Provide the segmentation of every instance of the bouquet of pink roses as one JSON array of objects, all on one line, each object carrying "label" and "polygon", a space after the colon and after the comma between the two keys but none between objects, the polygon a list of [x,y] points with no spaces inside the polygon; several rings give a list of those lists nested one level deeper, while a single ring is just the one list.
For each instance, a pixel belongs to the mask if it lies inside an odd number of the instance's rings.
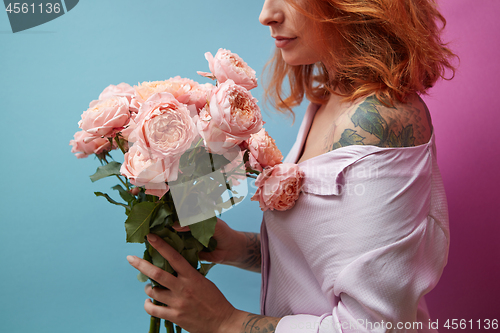
[{"label": "bouquet of pink roses", "polygon": [[[273,140],[263,128],[262,116],[256,100],[249,91],[257,86],[256,74],[239,56],[221,48],[214,57],[209,53],[204,54],[209,62],[210,73],[197,72],[202,75],[216,80],[216,84],[201,84],[189,79],[175,77],[164,81],[144,82],[133,87],[125,83],[108,86],[81,116],[80,129],[71,141],[72,151],[80,159],[94,154],[102,164],[90,178],[93,182],[108,176],[116,177],[121,182],[112,188],[122,197],[120,202],[105,193],[95,192],[95,196],[105,197],[110,203],[124,207],[127,216],[125,226],[127,242],[146,243],[144,259],[172,274],[176,274],[169,264],[147,241],[146,234],[151,233],[158,235],[179,252],[201,274],[206,275],[213,264],[200,263],[198,252],[211,251],[217,246],[213,236],[217,214],[237,204],[245,196],[238,193],[238,185],[245,185],[247,176],[254,178],[264,170],[266,175],[261,183],[265,182],[272,173],[272,168],[280,164],[282,157]],[[151,317],[150,332],[159,332],[160,319]],[[123,163],[114,160],[111,154],[112,149],[124,154]],[[177,231],[174,225],[190,226],[189,232]],[[167,332],[173,332],[173,324],[166,321]],[[139,273],[138,280],[145,281],[149,278]],[[153,286],[160,287],[156,282],[152,281]]]}]

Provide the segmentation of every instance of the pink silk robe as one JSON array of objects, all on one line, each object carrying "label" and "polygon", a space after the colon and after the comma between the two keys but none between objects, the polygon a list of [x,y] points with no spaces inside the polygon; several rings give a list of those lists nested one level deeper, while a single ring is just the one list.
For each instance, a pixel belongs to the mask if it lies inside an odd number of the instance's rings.
[{"label": "pink silk robe", "polygon": [[[303,192],[294,207],[287,211],[265,211],[261,228],[262,264],[261,313],[268,316],[284,317],[277,326],[276,333],[387,332],[437,332],[432,328],[424,297],[437,284],[447,260],[449,241],[447,201],[436,157],[434,132],[429,142],[415,147],[381,148],[374,146],[346,146],[315,157],[298,164],[305,173]],[[307,110],[295,143],[285,161],[295,163],[298,159],[318,105],[311,104]]]}]

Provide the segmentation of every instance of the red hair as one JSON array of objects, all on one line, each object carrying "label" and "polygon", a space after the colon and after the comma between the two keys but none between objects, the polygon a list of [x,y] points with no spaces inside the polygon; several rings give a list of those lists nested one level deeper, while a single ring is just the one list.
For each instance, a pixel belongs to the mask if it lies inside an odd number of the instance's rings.
[{"label": "red hair", "polygon": [[[300,12],[311,20],[311,28],[317,33],[320,44],[324,46],[319,52],[324,62],[311,65],[292,66],[285,63],[278,48],[266,67],[271,67],[271,78],[267,84],[266,99],[272,99],[280,111],[291,111],[291,107],[300,104],[305,94],[310,101],[321,104],[326,102],[331,93],[340,94],[348,102],[374,93],[379,100],[388,105],[393,105],[397,101],[404,103],[409,95],[416,93],[424,94],[440,78],[445,78],[445,71],[449,69],[454,77],[455,69],[449,60],[457,56],[441,41],[440,34],[447,22],[436,7],[434,0],[307,0],[307,6],[301,7],[291,0],[287,0]],[[283,93],[283,82],[287,76],[291,88],[286,97]],[[333,73],[328,73],[327,69],[333,69]]]}]

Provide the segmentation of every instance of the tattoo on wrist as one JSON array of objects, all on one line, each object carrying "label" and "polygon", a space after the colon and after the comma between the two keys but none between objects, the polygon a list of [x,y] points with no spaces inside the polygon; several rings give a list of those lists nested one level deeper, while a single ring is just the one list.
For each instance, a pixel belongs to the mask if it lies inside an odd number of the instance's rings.
[{"label": "tattoo on wrist", "polygon": [[278,323],[281,318],[271,317],[264,316],[255,314],[249,313],[242,326],[241,333],[274,333]]},{"label": "tattoo on wrist", "polygon": [[257,272],[260,272],[261,268],[261,249],[260,234],[258,233],[244,232],[246,242],[243,259],[241,262],[241,268]]}]

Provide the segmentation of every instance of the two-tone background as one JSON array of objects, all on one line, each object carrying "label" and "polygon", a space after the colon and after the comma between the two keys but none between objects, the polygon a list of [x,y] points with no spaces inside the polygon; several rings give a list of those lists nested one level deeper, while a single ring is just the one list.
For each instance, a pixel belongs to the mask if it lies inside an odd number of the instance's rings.
[{"label": "two-tone background", "polygon": [[[93,191],[112,192],[113,180],[91,183],[88,177],[99,164],[91,158],[77,160],[70,152],[69,141],[77,130],[80,115],[107,85],[126,82],[132,85],[144,81],[162,80],[177,75],[205,82],[195,71],[209,71],[203,54],[208,50],[214,54],[220,46],[237,53],[260,74],[274,47],[267,28],[259,24],[258,17],[263,1],[201,0],[182,1],[162,0],[88,0],[81,1],[70,11],[46,24],[13,34],[6,11],[0,12],[0,189],[0,331],[9,333],[32,332],[44,333],[73,332],[145,332],[148,326],[148,315],[143,311],[144,293],[142,284],[136,280],[136,272],[124,259],[127,254],[142,255],[143,244],[125,244],[124,214],[122,209],[94,196]],[[440,8],[449,21],[445,36],[462,60],[455,79],[450,82],[440,82],[425,99],[432,113],[438,147],[439,161],[449,200],[451,239],[449,263],[438,286],[427,297],[432,318],[439,321],[441,331],[446,319],[500,319],[500,230],[499,173],[500,109],[498,100],[500,65],[499,22],[500,2],[496,0],[440,0]],[[259,312],[260,275],[220,265],[208,274],[235,307],[255,313]],[[268,109],[264,115],[266,127],[284,153],[290,149],[305,109],[305,104],[298,109],[294,127],[291,120]],[[248,199],[223,217],[234,229],[258,232],[262,215],[257,204]],[[261,101],[263,89],[259,87],[251,92]]]}]

